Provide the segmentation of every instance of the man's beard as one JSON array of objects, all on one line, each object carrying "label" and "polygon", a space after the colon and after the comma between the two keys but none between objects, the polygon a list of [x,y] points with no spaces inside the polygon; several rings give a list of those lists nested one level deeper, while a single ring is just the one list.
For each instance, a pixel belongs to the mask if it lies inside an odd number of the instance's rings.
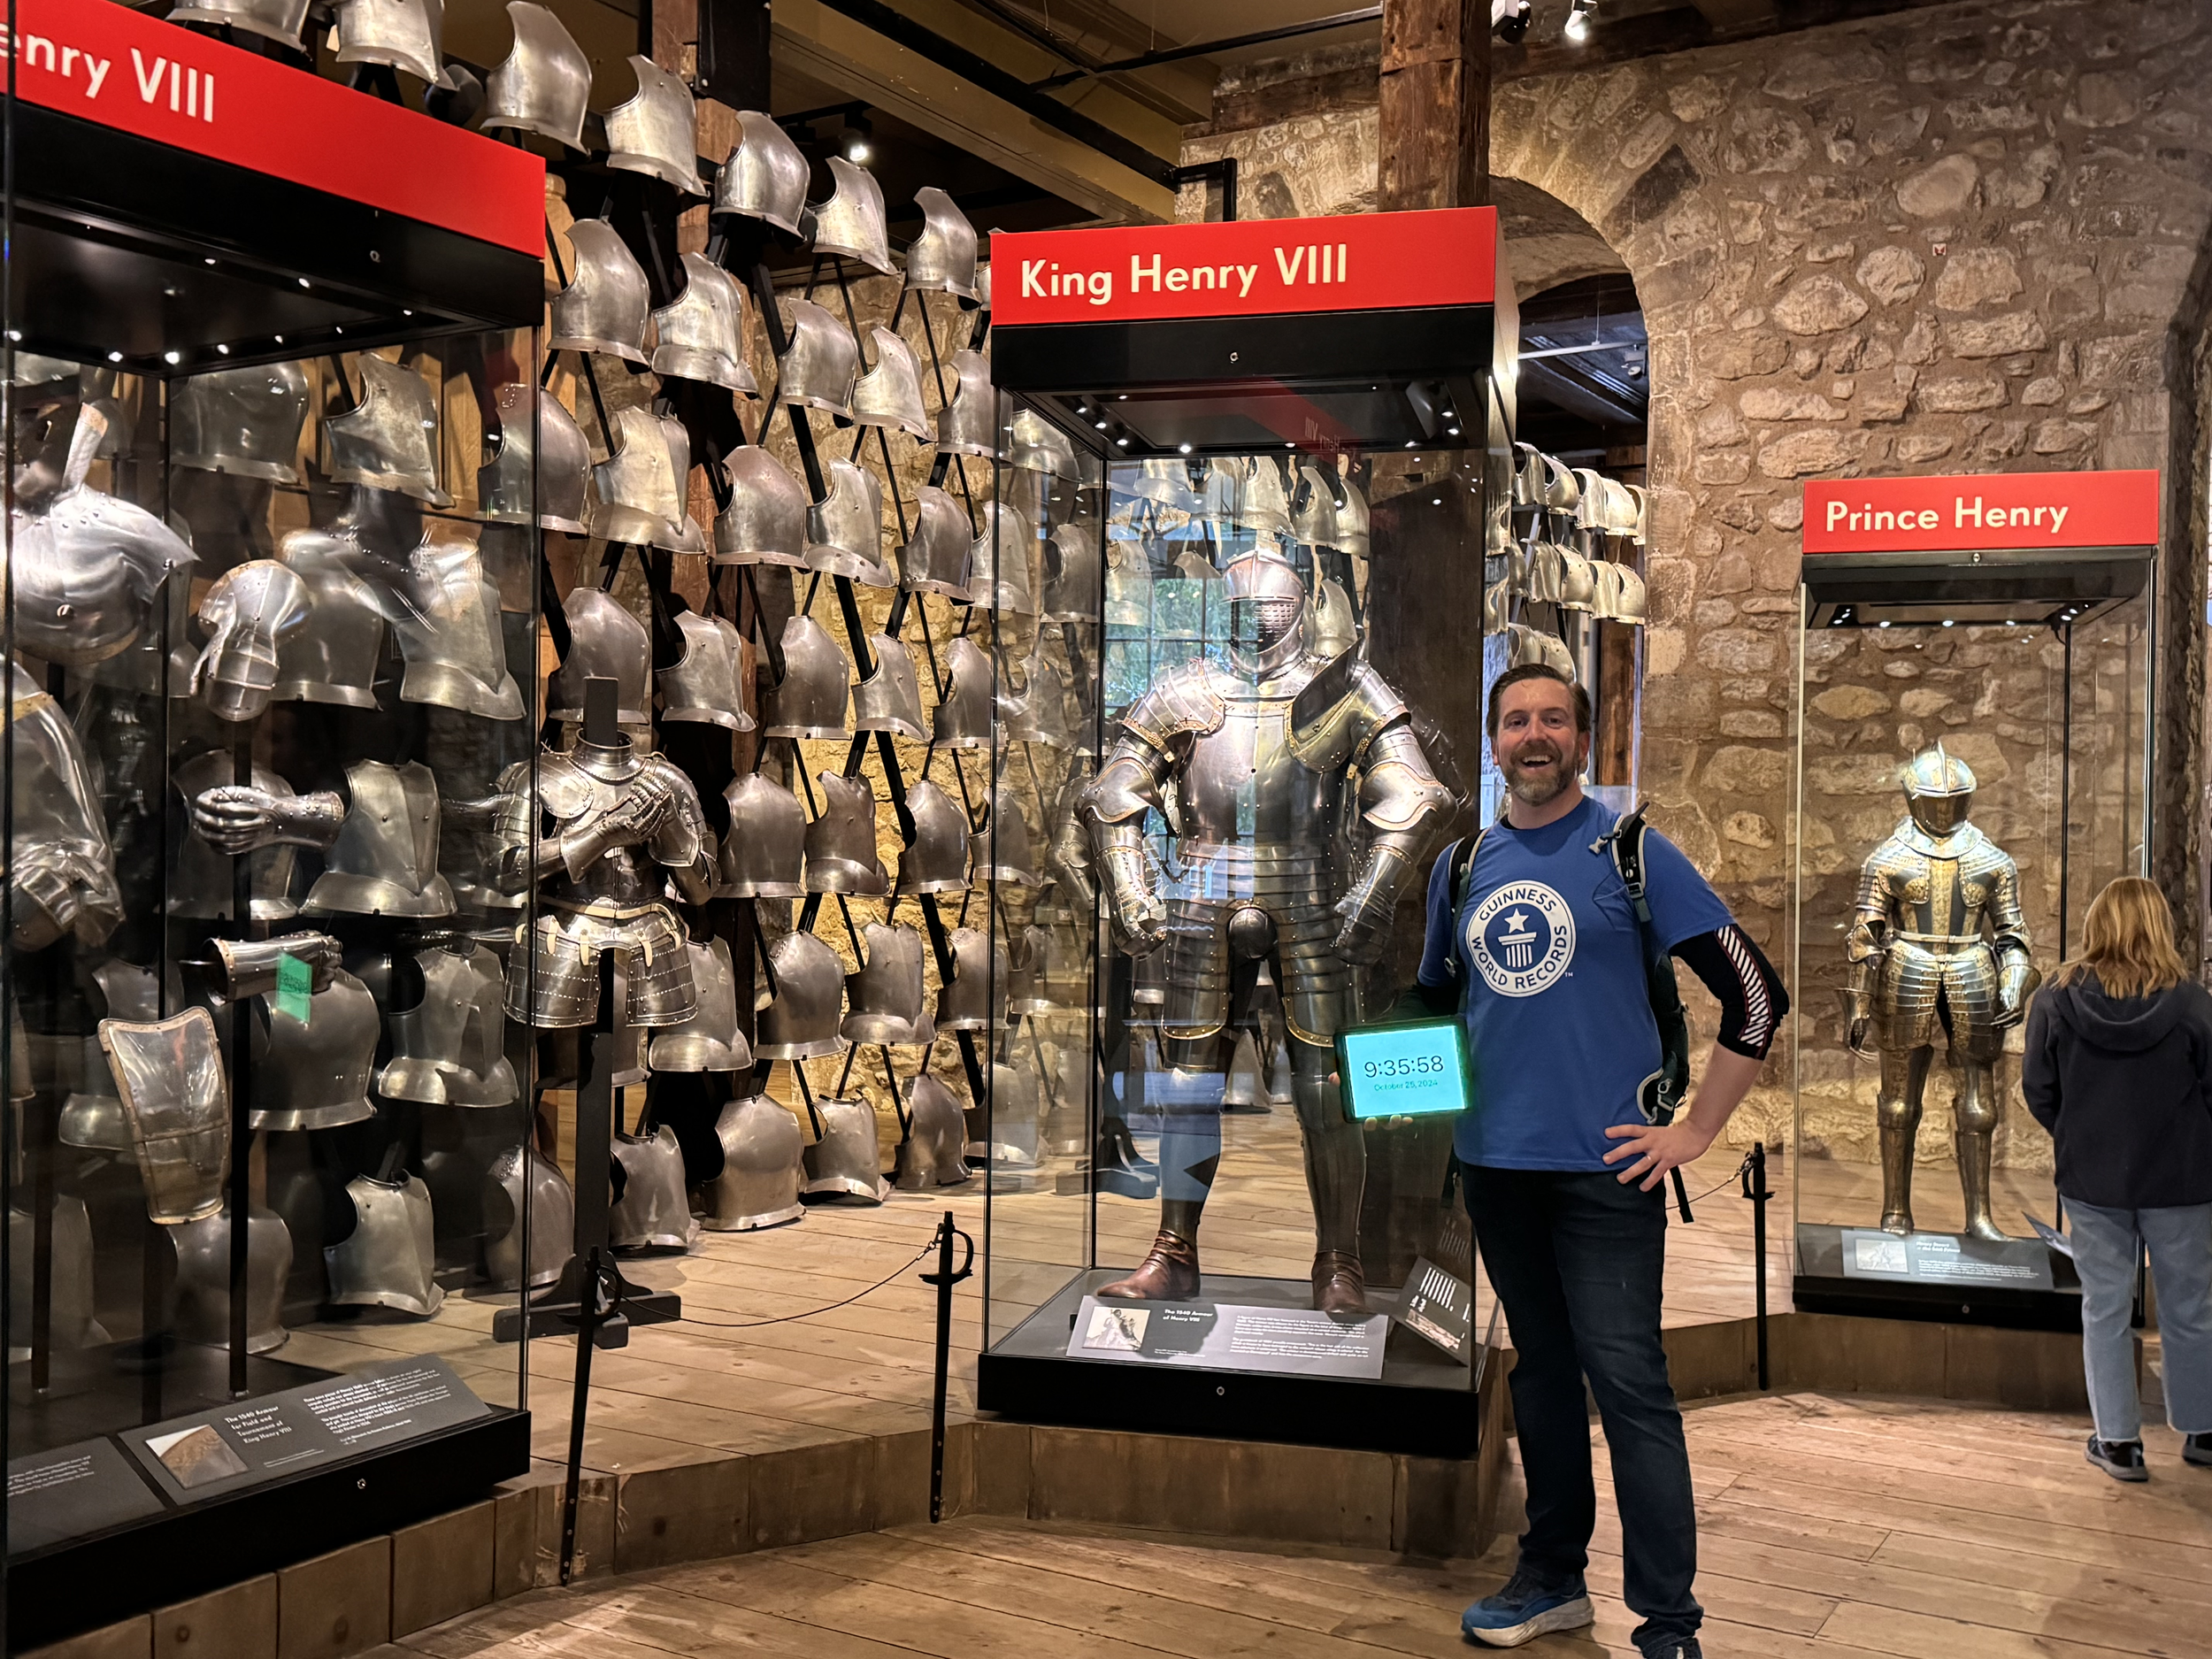
[{"label": "man's beard", "polygon": [[1521,753],[1543,752],[1531,744],[1503,768],[1509,790],[1515,798],[1530,806],[1540,807],[1557,796],[1572,782],[1577,768],[1568,763],[1570,758],[1555,746],[1549,746],[1553,764],[1548,772],[1527,776],[1521,771]]}]

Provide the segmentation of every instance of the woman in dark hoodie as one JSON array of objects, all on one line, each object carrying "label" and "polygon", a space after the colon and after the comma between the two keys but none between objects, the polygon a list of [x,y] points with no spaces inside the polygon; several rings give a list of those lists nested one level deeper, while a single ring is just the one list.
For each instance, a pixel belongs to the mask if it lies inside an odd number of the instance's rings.
[{"label": "woman in dark hoodie", "polygon": [[2031,1112],[2055,1136],[2057,1188],[2065,1203],[2083,1296],[2084,1356],[2094,1431],[2085,1448],[2088,1459],[2119,1480],[2147,1480],[2130,1321],[2138,1243],[2147,1248],[2155,1287],[2169,1423],[2184,1435],[2185,1461],[2212,1468],[2212,995],[2188,977],[2176,946],[2169,905],[2157,886],[2137,877],[2109,883],[2087,910],[2083,955],[2062,966],[2034,1002],[2027,1026],[2022,1084]]}]

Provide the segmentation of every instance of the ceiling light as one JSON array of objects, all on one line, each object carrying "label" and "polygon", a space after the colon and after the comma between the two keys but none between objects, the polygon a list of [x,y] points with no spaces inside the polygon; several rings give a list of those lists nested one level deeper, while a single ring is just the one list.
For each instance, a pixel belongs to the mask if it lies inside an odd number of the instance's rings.
[{"label": "ceiling light", "polygon": [[872,127],[865,114],[856,114],[849,119],[841,142],[841,152],[848,160],[857,165],[864,165],[872,156]]},{"label": "ceiling light", "polygon": [[1194,446],[1187,442],[1179,445],[1179,452],[1185,455],[1191,454]]},{"label": "ceiling light", "polygon": [[227,356],[230,354],[230,349],[227,344],[219,343],[216,347],[217,352],[220,355]]},{"label": "ceiling light", "polygon": [[164,360],[173,365],[181,363],[181,352],[173,349],[164,353]]},{"label": "ceiling light", "polygon": [[1949,618],[1944,618],[1941,623],[1941,626],[1947,628],[1955,626],[1955,619]]},{"label": "ceiling light", "polygon": [[1102,419],[1094,423],[1096,430],[1106,430],[1109,424],[1106,420]]},{"label": "ceiling light", "polygon": [[298,286],[303,289],[307,289],[311,288],[310,280],[304,277],[298,277],[297,280]]},{"label": "ceiling light", "polygon": [[204,265],[211,267],[216,265],[218,262],[214,257],[205,257],[203,262]]},{"label": "ceiling light", "polygon": [[118,350],[111,350],[107,355],[108,360],[112,363],[119,363],[123,361],[123,354]]},{"label": "ceiling light", "polygon": [[1448,435],[1451,435],[1455,436],[1461,435],[1461,429],[1457,426],[1451,426],[1447,429]]},{"label": "ceiling light", "polygon": [[1442,497],[1436,497],[1432,500],[1432,506],[1440,506],[1442,503]]},{"label": "ceiling light", "polygon": [[1877,626],[1883,628],[1887,628],[1892,626],[1892,622],[1888,619],[1883,619],[1878,622]]},{"label": "ceiling light", "polygon": [[1118,447],[1127,447],[1130,442],[1129,437],[1124,436],[1115,440]]},{"label": "ceiling light", "polygon": [[19,342],[22,338],[21,331],[16,329],[7,329],[5,337],[11,342]]},{"label": "ceiling light", "polygon": [[1564,37],[1571,42],[1580,43],[1587,39],[1597,12],[1597,0],[1574,0],[1563,28]]}]

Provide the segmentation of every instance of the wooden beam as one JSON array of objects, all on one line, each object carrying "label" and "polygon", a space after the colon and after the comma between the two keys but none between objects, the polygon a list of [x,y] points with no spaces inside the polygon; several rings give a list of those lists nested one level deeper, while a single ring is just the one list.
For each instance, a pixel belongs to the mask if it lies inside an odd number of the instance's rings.
[{"label": "wooden beam", "polygon": [[1491,37],[1487,0],[1386,0],[1379,81],[1379,206],[1385,211],[1484,204],[1487,202]]}]

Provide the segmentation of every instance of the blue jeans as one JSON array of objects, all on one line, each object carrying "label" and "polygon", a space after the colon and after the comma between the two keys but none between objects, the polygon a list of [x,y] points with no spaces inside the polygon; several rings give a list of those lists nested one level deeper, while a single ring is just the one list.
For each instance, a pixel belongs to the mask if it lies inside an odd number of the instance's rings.
[{"label": "blue jeans", "polygon": [[2147,1248],[2154,1286],[2168,1417],[2172,1427],[2185,1434],[2212,1432],[2212,1204],[2136,1210],[2102,1209],[2069,1199],[2065,1204],[2077,1269],[2083,1286],[2084,1362],[2093,1422],[2099,1440],[2123,1443],[2141,1438],[2141,1411],[2130,1326],[2138,1241]]},{"label": "blue jeans", "polygon": [[1527,1490],[1527,1529],[1519,1539],[1521,1566],[1540,1580],[1561,1586],[1583,1573],[1595,1520],[1595,1496],[1584,1379],[1595,1400],[1607,1439],[1624,1540],[1624,1601],[1643,1621],[1632,1635],[1638,1644],[1696,1633],[1703,1613],[1693,1593],[1697,1548],[1691,1474],[1680,1413],[1671,1386],[1660,1332],[1666,1216],[1664,1191],[1640,1192],[1610,1174],[1472,1168],[1466,1170],[1465,1196],[1486,1271],[1504,1308],[1517,1360],[1509,1381]]}]

